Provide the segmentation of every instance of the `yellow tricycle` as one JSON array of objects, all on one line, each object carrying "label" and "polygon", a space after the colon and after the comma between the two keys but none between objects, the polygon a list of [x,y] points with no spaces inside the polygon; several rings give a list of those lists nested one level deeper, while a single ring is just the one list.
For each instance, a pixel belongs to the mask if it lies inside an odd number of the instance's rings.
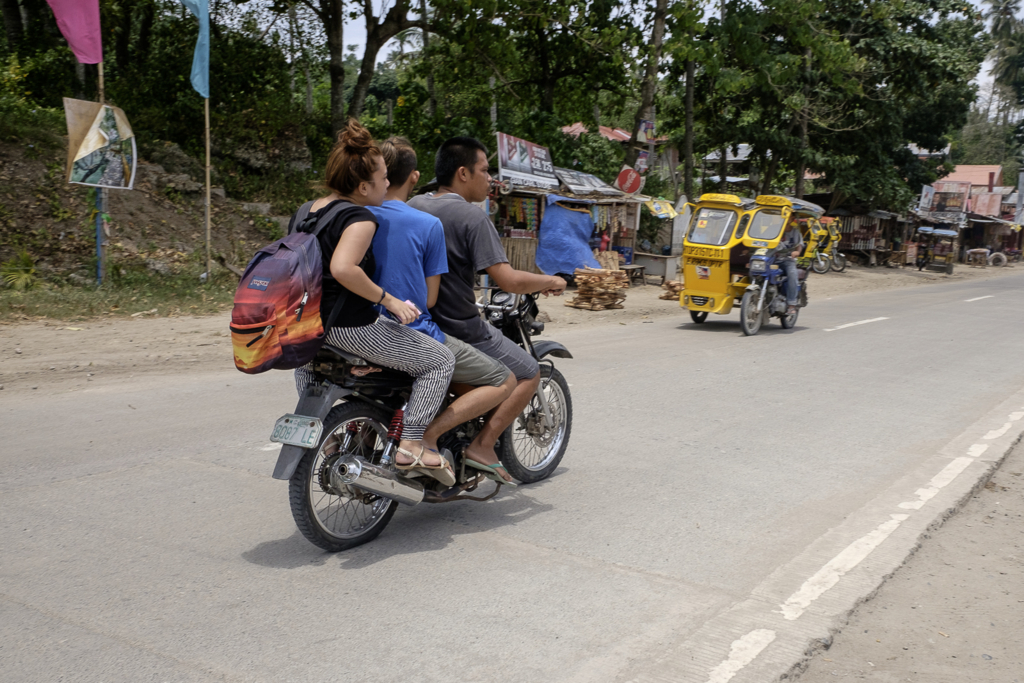
[{"label": "yellow tricycle", "polygon": [[[781,314],[771,305],[764,273],[753,269],[771,269],[770,286],[774,295],[779,279],[773,256],[791,216],[818,219],[825,211],[813,203],[781,196],[763,195],[750,199],[728,194],[704,194],[696,204],[691,205],[691,223],[684,238],[683,259],[684,290],[680,293],[680,305],[688,309],[694,323],[704,323],[710,313],[727,314],[736,306],[750,300],[754,307],[742,316],[744,334],[755,334],[762,321],[772,316],[782,317],[784,326],[792,328],[797,313],[786,315],[786,306],[782,306]],[[806,302],[805,271],[801,271],[801,304]]]}]

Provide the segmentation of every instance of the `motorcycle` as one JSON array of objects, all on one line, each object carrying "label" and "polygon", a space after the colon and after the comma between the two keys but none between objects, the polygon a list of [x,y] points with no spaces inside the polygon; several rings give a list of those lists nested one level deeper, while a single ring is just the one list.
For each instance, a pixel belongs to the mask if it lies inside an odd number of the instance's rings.
[{"label": "motorcycle", "polygon": [[[457,482],[450,487],[414,471],[397,471],[395,456],[401,437],[403,412],[412,386],[412,377],[394,369],[379,367],[331,345],[323,345],[313,363],[315,380],[298,402],[295,412],[279,418],[270,439],[283,445],[272,477],[289,481],[289,501],[295,525],[307,540],[328,552],[339,552],[376,539],[391,520],[399,504],[444,503],[462,500],[487,501],[499,493],[501,483],[487,496],[471,495],[487,478],[481,471],[464,465],[462,452],[483,427],[484,417],[475,418],[444,434],[437,442],[442,453],[452,463]],[[488,304],[479,304],[490,323],[536,358],[541,366],[541,382],[530,403],[500,437],[495,449],[508,474],[522,483],[533,483],[549,477],[560,464],[568,444],[572,423],[572,406],[569,386],[551,358],[573,358],[565,346],[551,340],[531,340],[543,331],[544,324],[535,320],[539,311],[534,297],[492,290]]]},{"label": "motorcycle", "polygon": [[[745,336],[752,336],[758,333],[763,323],[771,317],[779,317],[783,329],[790,329],[795,326],[800,309],[807,305],[807,270],[803,267],[798,267],[799,288],[798,293],[798,303],[792,315],[787,313],[788,308],[785,290],[786,275],[775,262],[778,255],[776,251],[763,248],[756,250],[751,257],[749,266],[750,282],[741,300],[741,328]],[[798,262],[798,266],[807,264]]]}]

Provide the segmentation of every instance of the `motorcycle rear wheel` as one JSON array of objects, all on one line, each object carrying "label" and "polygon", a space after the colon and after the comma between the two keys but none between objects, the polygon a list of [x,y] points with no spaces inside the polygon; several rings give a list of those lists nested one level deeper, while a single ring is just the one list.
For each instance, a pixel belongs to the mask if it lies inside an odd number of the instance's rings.
[{"label": "motorcycle rear wheel", "polygon": [[785,329],[790,329],[794,327],[799,315],[800,309],[801,308],[797,307],[794,313],[790,315],[784,315],[780,317],[781,326]]},{"label": "motorcycle rear wheel", "polygon": [[831,270],[838,273],[844,271],[847,266],[847,260],[845,256],[838,252],[834,252],[830,261],[830,266]]},{"label": "motorcycle rear wheel", "polygon": [[339,552],[370,542],[383,531],[395,513],[398,503],[389,499],[348,487],[341,490],[333,490],[325,474],[330,462],[340,454],[348,428],[356,430],[344,454],[360,455],[373,464],[379,464],[386,442],[390,416],[382,409],[359,402],[347,402],[334,407],[325,418],[323,435],[317,448],[306,451],[289,483],[289,499],[293,518],[299,530],[308,541],[328,552]]},{"label": "motorcycle rear wheel", "polygon": [[741,328],[745,336],[754,336],[759,332],[764,318],[763,311],[759,312],[757,308],[760,297],[760,292],[746,291],[743,295],[741,302],[740,316]]},{"label": "motorcycle rear wheel", "polygon": [[507,471],[513,478],[523,483],[533,483],[547,478],[557,469],[567,448],[572,426],[572,402],[568,384],[561,373],[549,365],[541,364],[541,388],[545,392],[553,424],[551,428],[544,427],[544,411],[535,394],[523,411],[502,435],[499,451],[499,458]]}]

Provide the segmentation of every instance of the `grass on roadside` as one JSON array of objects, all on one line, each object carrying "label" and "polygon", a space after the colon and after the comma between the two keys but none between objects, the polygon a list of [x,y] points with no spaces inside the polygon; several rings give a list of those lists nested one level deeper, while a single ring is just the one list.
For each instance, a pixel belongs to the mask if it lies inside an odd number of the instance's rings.
[{"label": "grass on roadside", "polygon": [[141,317],[191,315],[207,315],[227,310],[231,305],[238,280],[234,275],[215,266],[212,282],[200,283],[201,265],[190,263],[166,275],[135,269],[121,268],[107,280],[103,286],[44,283],[29,291],[16,291],[8,288],[0,289],[0,324],[44,318],[71,321],[110,317],[129,317],[139,313]]}]

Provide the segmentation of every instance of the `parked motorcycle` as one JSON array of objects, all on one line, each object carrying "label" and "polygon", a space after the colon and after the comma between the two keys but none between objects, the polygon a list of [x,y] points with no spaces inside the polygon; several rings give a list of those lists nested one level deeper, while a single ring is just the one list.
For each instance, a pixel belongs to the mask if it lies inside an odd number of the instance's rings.
[{"label": "parked motorcycle", "polygon": [[751,284],[747,286],[741,301],[741,328],[745,336],[752,336],[758,333],[763,323],[771,317],[779,317],[783,328],[789,329],[795,326],[801,308],[807,305],[807,270],[803,267],[798,267],[799,288],[798,293],[798,304],[792,314],[787,313],[788,309],[785,290],[786,275],[775,262],[777,257],[776,251],[762,248],[756,250],[750,259],[749,271]]},{"label": "parked motorcycle", "polygon": [[[289,499],[294,522],[308,541],[329,552],[342,551],[374,540],[391,521],[398,504],[443,503],[461,500],[484,501],[499,493],[500,482],[488,496],[470,496],[485,480],[485,474],[464,464],[462,452],[484,425],[482,416],[463,424],[443,435],[438,444],[456,472],[456,484],[450,487],[413,471],[397,471],[395,457],[401,434],[403,413],[412,384],[412,377],[397,370],[374,366],[365,360],[333,346],[324,345],[314,361],[315,381],[300,399],[294,413],[283,416],[277,422],[270,440],[284,444],[272,477],[289,481]],[[530,403],[500,438],[495,448],[508,474],[524,484],[544,480],[556,470],[566,450],[572,426],[572,404],[568,385],[551,358],[573,358],[565,346],[550,340],[532,341],[545,327],[535,319],[538,312],[535,297],[492,290],[489,303],[481,306],[489,322],[534,356],[541,363],[541,382]]]},{"label": "parked motorcycle", "polygon": [[847,266],[846,256],[839,251],[841,236],[839,229],[839,221],[833,218],[823,217],[819,219],[812,219],[811,236],[808,240],[808,247],[806,252],[811,258],[811,267],[817,274],[823,274],[831,270],[838,272],[843,272]]}]

